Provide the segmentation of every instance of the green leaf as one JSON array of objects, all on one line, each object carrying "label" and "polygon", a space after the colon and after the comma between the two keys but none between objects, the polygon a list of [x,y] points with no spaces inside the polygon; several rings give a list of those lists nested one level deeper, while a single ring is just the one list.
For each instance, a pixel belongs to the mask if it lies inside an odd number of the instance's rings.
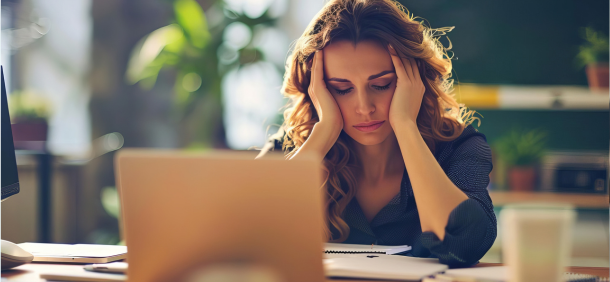
[{"label": "green leaf", "polygon": [[152,32],[138,43],[132,53],[128,65],[126,75],[126,79],[129,83],[134,84],[145,79],[146,81],[142,87],[149,88],[153,86],[161,68],[169,62],[171,58],[169,54],[178,55],[183,48],[186,40],[182,30],[178,25],[172,24],[158,29]]},{"label": "green leaf", "polygon": [[195,0],[179,0],[174,3],[174,9],[177,23],[183,28],[192,45],[198,48],[204,48],[209,40],[210,35],[207,26],[205,15],[200,5]]},{"label": "green leaf", "polygon": [[543,156],[546,149],[546,139],[548,135],[547,131],[538,130],[524,131],[517,129],[513,129],[495,142],[494,142],[493,146],[501,159],[509,166],[518,165],[530,165],[537,162]]},{"label": "green leaf", "polygon": [[608,36],[601,32],[597,31],[591,27],[587,27],[582,29],[581,33],[583,38],[586,42],[579,47],[579,52],[576,57],[576,61],[578,68],[583,67],[589,64],[593,64],[601,62],[608,62],[609,58],[609,41]]},{"label": "green leaf", "polygon": [[102,205],[105,211],[110,215],[116,218],[120,217],[120,205],[118,193],[116,188],[112,186],[107,186],[102,189],[101,194],[101,199]]}]

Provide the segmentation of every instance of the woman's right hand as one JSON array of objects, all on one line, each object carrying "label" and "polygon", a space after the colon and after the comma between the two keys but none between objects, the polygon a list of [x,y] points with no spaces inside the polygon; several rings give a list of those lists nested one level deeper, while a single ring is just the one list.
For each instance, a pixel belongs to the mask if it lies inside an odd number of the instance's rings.
[{"label": "woman's right hand", "polygon": [[318,50],[314,55],[312,67],[310,84],[308,92],[319,118],[317,125],[326,129],[330,135],[329,137],[334,137],[333,143],[335,142],[343,128],[343,119],[338,105],[335,99],[327,88],[324,79],[323,54],[323,50]]},{"label": "woman's right hand", "polygon": [[298,150],[291,159],[298,158],[299,155],[304,155],[312,153],[322,158],[325,156],[335,143],[339,136],[343,128],[343,120],[341,112],[335,99],[328,90],[324,81],[323,56],[323,51],[319,50],[314,55],[312,66],[310,85],[308,89],[308,93],[311,99],[313,105],[318,115],[319,120],[314,126],[309,136],[306,141]]}]

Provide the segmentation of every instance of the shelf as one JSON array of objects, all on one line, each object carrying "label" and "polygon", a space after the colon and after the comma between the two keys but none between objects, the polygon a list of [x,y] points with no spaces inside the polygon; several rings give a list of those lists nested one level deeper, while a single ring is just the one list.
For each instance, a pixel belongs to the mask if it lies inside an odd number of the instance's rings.
[{"label": "shelf", "polygon": [[609,209],[609,198],[607,194],[587,194],[565,193],[541,192],[521,192],[509,191],[505,192],[495,191],[490,191],[489,193],[495,207],[503,206],[507,204],[518,203],[536,202],[553,203],[567,203],[571,204],[576,208],[599,209]]},{"label": "shelf", "polygon": [[455,86],[455,99],[460,103],[464,103],[469,108],[475,109],[526,110],[608,110],[610,107],[610,100],[609,91],[595,92],[590,91],[588,87],[576,86],[514,86],[492,85],[463,84]]}]

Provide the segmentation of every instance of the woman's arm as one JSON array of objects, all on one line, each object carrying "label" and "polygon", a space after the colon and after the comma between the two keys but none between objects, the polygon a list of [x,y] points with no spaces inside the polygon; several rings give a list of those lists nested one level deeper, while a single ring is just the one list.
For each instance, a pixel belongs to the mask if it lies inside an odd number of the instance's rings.
[{"label": "woman's arm", "polygon": [[336,134],[336,129],[333,129],[332,126],[328,126],[318,121],[314,126],[308,138],[298,150],[292,156],[290,160],[300,159],[302,156],[311,155],[315,156],[318,160],[322,161],[324,157],[332,147],[338,138],[338,134]]},{"label": "woman's arm", "polygon": [[489,174],[492,168],[491,159],[491,151],[484,138],[470,137],[456,145],[450,160],[445,163],[445,169],[442,168],[429,149],[419,132],[416,121],[422,102],[425,90],[419,70],[414,59],[400,59],[391,47],[390,51],[397,75],[397,85],[390,108],[390,122],[395,132],[412,186],[423,232],[421,238],[422,246],[438,257],[440,262],[454,266],[468,266],[477,262],[490,248],[496,237],[497,224],[491,200],[486,189],[489,182]]},{"label": "woman's arm", "polygon": [[475,264],[490,248],[495,240],[497,233],[497,225],[492,203],[486,188],[489,183],[489,174],[492,170],[491,151],[484,138],[478,136],[470,137],[456,148],[447,162],[443,162],[443,169],[426,145],[414,124],[406,125],[401,129],[395,129],[412,186],[423,232],[420,238],[422,245],[426,248],[444,264],[463,267]]},{"label": "woman's arm", "polygon": [[450,214],[445,231],[445,235],[442,241],[432,232],[424,232],[420,237],[422,245],[438,258],[440,262],[453,266],[469,266],[477,262],[491,247],[497,236],[497,223],[492,202],[487,189],[490,180],[489,175],[493,168],[491,150],[483,134],[469,134],[474,129],[469,126],[463,131],[468,131],[465,137],[450,143],[444,149],[450,150],[448,156],[439,160],[441,166],[450,180],[464,192],[469,198],[458,205]]},{"label": "woman's arm", "polygon": [[323,57],[323,50],[318,50],[314,56],[311,74],[311,82],[308,91],[310,97],[318,115],[319,121],[314,126],[309,136],[302,146],[292,155],[291,159],[298,159],[305,155],[314,155],[321,161],[335,143],[339,136],[343,128],[343,119],[339,108],[334,98],[327,88],[324,80]]},{"label": "woman's arm", "polygon": [[440,240],[444,239],[446,226],[451,212],[462,202],[469,197],[449,179],[427,146],[418,130],[417,125],[413,122],[405,122],[403,123],[397,123],[394,128],[403,157],[409,176],[417,205],[422,229],[423,232],[427,231],[431,231],[437,235]]},{"label": "woman's arm", "polygon": [[442,240],[445,234],[445,228],[451,211],[461,203],[468,198],[447,176],[424,141],[418,129],[416,121],[422,102],[425,90],[416,62],[412,59],[400,58],[393,48],[389,45],[389,49],[397,76],[397,82],[395,92],[391,102],[389,115],[390,123],[396,135],[411,183],[418,208],[422,231],[432,231]]}]

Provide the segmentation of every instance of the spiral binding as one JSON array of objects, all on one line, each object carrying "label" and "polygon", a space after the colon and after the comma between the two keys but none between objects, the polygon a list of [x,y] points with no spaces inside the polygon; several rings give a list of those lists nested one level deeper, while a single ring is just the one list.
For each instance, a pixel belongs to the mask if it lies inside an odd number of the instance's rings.
[{"label": "spiral binding", "polygon": [[594,275],[586,274],[582,274],[570,272],[566,272],[565,274],[564,272],[564,281],[571,282],[610,282],[610,278],[599,277]]}]

